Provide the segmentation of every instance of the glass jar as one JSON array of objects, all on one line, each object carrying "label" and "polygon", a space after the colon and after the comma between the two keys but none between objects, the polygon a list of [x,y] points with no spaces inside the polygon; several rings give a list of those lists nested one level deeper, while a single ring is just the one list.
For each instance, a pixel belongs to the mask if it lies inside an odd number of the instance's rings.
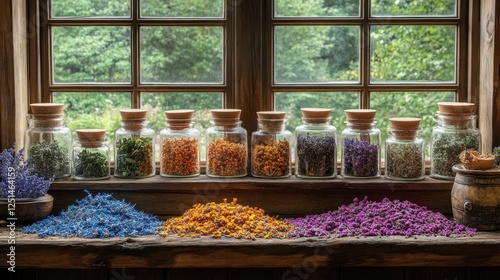
[{"label": "glass jar", "polygon": [[77,135],[77,139],[74,144],[73,151],[73,179],[78,180],[100,180],[110,178],[110,149],[105,139],[106,130],[102,129],[81,129],[76,131]]},{"label": "glass jar", "polygon": [[155,141],[155,131],[148,127],[149,122],[146,120],[147,114],[147,110],[137,109],[120,110],[122,118],[121,126],[115,133],[115,167],[114,176],[122,178],[140,178],[155,176],[155,161],[154,157]]},{"label": "glass jar", "polygon": [[347,119],[346,124],[347,127],[342,131],[341,138],[341,173],[343,177],[350,178],[380,178],[381,168],[380,160],[381,156],[380,146],[381,140],[381,133],[379,129],[374,127],[375,123],[374,118],[377,110],[361,109],[355,109],[351,110],[345,110]]},{"label": "glass jar", "polygon": [[420,118],[391,118],[390,121],[391,125],[388,139],[386,140],[385,151],[385,165],[386,163],[385,176],[387,179],[398,180],[421,180],[425,178],[425,160],[424,156],[425,152],[425,142],[420,136],[421,129],[419,129]]},{"label": "glass jar", "polygon": [[167,119],[166,124],[166,128],[160,132],[161,146],[160,175],[166,177],[191,177],[200,175],[199,153],[200,145],[200,133],[197,129],[193,128],[194,123],[192,120],[194,110],[174,110],[165,112]]},{"label": "glass jar", "polygon": [[302,124],[295,129],[296,157],[296,169],[295,173],[297,177],[306,178],[332,178],[336,177],[337,169],[336,128],[330,124],[330,109],[310,108],[301,109],[303,117]]},{"label": "glass jar", "polygon": [[43,177],[59,179],[69,177],[71,173],[72,138],[72,134],[70,129],[64,125],[63,116],[63,110],[64,104],[56,103],[36,103],[30,105],[33,114],[28,115],[28,127],[25,133],[25,148],[26,156],[30,158],[34,168],[34,172]]},{"label": "glass jar", "polygon": [[453,165],[461,163],[459,156],[462,151],[466,149],[474,149],[481,153],[481,133],[476,127],[476,116],[471,112],[463,112],[464,108],[460,109],[456,106],[466,106],[473,103],[464,103],[452,102],[456,104],[454,107],[455,112],[449,112],[446,104],[442,103],[438,103],[440,110],[437,115],[436,120],[436,125],[432,128],[430,153],[431,159],[431,165],[430,176],[437,179],[454,180],[455,174],[452,169]]},{"label": "glass jar", "polygon": [[291,132],[285,129],[286,124],[285,121],[286,112],[263,111],[257,112],[258,118],[258,130],[252,133],[251,139],[252,159],[251,158],[252,174],[254,177],[273,178],[281,178],[291,176],[291,146],[290,142],[292,136]]},{"label": "glass jar", "polygon": [[212,127],[208,128],[206,132],[207,142],[207,164],[206,175],[212,177],[243,177],[247,175],[247,131],[241,127],[241,121],[239,121],[241,110],[237,109],[220,109],[218,110],[211,110],[213,120],[211,121]]}]

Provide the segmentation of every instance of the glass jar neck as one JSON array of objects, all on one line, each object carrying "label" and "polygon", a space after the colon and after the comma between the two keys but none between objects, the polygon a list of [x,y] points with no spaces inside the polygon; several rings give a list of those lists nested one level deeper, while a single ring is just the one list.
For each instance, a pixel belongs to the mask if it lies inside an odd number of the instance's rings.
[{"label": "glass jar neck", "polygon": [[137,131],[139,131],[148,127],[149,122],[145,120],[126,120],[128,121],[124,121],[120,122],[121,127],[126,130]]},{"label": "glass jar neck", "polygon": [[188,129],[192,129],[194,125],[194,122],[189,122],[181,121],[177,122],[174,120],[170,120],[165,123],[167,129],[173,130],[176,131],[180,131]]},{"label": "glass jar neck", "polygon": [[476,128],[476,124],[477,116],[475,115],[445,115],[437,114],[436,119],[437,125],[444,128],[453,129],[472,129]]},{"label": "glass jar neck", "polygon": [[242,121],[224,123],[223,124],[219,122],[216,123],[215,121],[211,120],[210,122],[211,124],[213,129],[220,131],[226,131],[233,130],[241,128]]},{"label": "glass jar neck", "polygon": [[349,129],[354,130],[358,130],[367,131],[372,130],[376,122],[369,122],[363,123],[365,122],[346,122],[346,127]]},{"label": "glass jar neck", "polygon": [[329,125],[331,118],[304,118],[303,116],[302,121],[303,125],[309,126],[320,127],[324,127],[329,126]]},{"label": "glass jar neck", "polygon": [[28,124],[30,128],[60,128],[64,126],[64,119],[62,115],[54,115],[42,114],[44,115],[36,114],[30,114],[32,115],[28,115]]},{"label": "glass jar neck", "polygon": [[258,120],[258,129],[261,131],[269,133],[279,133],[284,131],[286,127],[286,124],[284,120]]}]

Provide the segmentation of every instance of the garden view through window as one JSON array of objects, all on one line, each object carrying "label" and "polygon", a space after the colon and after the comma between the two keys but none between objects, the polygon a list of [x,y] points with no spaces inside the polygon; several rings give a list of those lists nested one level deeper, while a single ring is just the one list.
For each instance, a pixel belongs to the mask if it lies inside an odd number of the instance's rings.
[{"label": "garden view through window", "polygon": [[[273,109],[288,112],[288,129],[292,131],[301,123],[300,108],[313,107],[332,108],[332,123],[339,133],[344,127],[344,109],[371,108],[377,110],[377,124],[385,140],[390,117],[421,117],[422,136],[428,139],[437,109],[436,101],[464,101],[464,63],[460,59],[466,51],[466,36],[460,36],[466,25],[462,0],[274,0],[262,2],[264,34],[271,34],[262,41],[262,49],[270,50],[271,58],[261,63],[271,74],[269,87],[256,94],[272,94]],[[229,83],[237,73],[245,73],[246,65],[240,65],[231,55],[238,46],[247,42],[235,42],[228,31],[234,27],[235,18],[247,16],[246,12],[237,8],[241,0],[41,0],[41,7],[47,9],[47,24],[41,27],[49,40],[42,40],[42,57],[46,54],[47,62],[42,64],[41,74],[49,84],[42,85],[42,100],[65,103],[66,125],[73,130],[81,128],[106,128],[110,137],[119,126],[121,108],[148,108],[150,125],[157,133],[165,127],[165,110],[178,109],[194,109],[196,126],[203,132],[209,125],[210,109],[227,107],[227,96],[237,96],[242,100],[254,98],[250,94],[237,92]]]}]

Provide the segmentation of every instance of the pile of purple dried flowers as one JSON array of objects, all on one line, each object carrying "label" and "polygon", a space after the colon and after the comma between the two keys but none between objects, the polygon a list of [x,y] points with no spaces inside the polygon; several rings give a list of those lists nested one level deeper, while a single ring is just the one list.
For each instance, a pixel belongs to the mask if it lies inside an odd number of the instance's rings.
[{"label": "pile of purple dried flowers", "polygon": [[309,215],[303,218],[287,219],[287,221],[295,226],[295,230],[290,233],[290,237],[316,237],[323,238],[355,236],[353,237],[366,236],[387,236],[400,235],[408,237],[421,235],[426,236],[446,236],[450,237],[461,236],[473,236],[477,230],[456,223],[446,218],[443,214],[434,212],[416,204],[407,201],[391,200],[385,198],[380,202],[368,201],[367,196],[362,200],[355,198],[351,204],[339,207],[338,210],[316,215]]},{"label": "pile of purple dried flowers", "polygon": [[0,154],[0,197],[7,198],[7,197],[19,199],[26,198],[37,198],[46,194],[54,178],[46,179],[35,172],[29,158],[25,161],[24,156],[24,148],[15,153],[15,146],[12,148],[3,150]]},{"label": "pile of purple dried flowers", "polygon": [[344,170],[343,175],[359,177],[370,177],[378,175],[379,160],[378,159],[378,145],[373,144],[368,141],[364,140],[359,140],[355,138],[345,138],[344,141],[344,149],[343,153],[344,163]]}]

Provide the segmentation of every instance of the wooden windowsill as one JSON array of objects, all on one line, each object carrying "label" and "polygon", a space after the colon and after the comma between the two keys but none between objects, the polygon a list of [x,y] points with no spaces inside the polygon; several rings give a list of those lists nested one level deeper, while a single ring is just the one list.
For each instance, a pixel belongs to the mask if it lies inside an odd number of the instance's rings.
[{"label": "wooden windowsill", "polygon": [[[414,238],[390,237],[345,238],[327,239],[307,238],[283,240],[276,239],[241,240],[228,238],[214,239],[209,237],[191,238],[148,236],[129,238],[94,239],[49,237],[41,239],[33,235],[17,233],[15,248],[17,268],[80,268],[84,269],[95,268],[201,268],[284,267],[301,267],[306,266],[325,267],[360,266],[500,266],[500,232],[481,232],[473,237],[420,237]],[[0,252],[8,252],[7,235],[6,225],[2,225],[0,231]],[[3,262],[0,266],[7,267],[7,263]]]}]

